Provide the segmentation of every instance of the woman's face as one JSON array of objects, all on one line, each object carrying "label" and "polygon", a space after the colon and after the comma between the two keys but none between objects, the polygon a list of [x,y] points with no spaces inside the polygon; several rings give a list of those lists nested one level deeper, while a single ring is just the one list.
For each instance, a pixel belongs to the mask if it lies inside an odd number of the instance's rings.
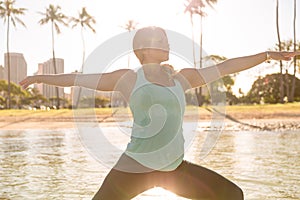
[{"label": "woman's face", "polygon": [[164,30],[160,28],[155,28],[154,30],[151,26],[150,28],[146,28],[141,30],[135,37],[134,41],[134,45],[133,45],[135,50],[140,49],[142,53],[142,56],[136,54],[140,60],[148,62],[154,62],[158,63],[166,61],[169,59],[169,51],[170,49],[167,36]]},{"label": "woman's face", "polygon": [[149,46],[150,46],[148,50],[146,50],[146,54],[149,54],[143,56],[148,56],[148,58],[152,58],[152,60],[158,62],[158,63],[166,61],[169,59],[169,51],[170,49],[167,37],[163,31],[161,30],[156,31],[157,35],[155,33],[154,36],[149,40],[151,41]]},{"label": "woman's face", "polygon": [[158,63],[159,63],[169,60],[169,50],[163,49],[156,49],[152,48],[154,49],[148,49],[146,54],[149,54],[144,56],[148,56],[146,57],[151,58],[152,60],[157,62]]}]

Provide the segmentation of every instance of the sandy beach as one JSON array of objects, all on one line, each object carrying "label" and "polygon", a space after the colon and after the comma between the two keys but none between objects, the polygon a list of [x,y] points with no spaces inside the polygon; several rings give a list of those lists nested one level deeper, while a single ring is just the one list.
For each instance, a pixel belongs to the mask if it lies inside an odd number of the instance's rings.
[{"label": "sandy beach", "polygon": [[[100,123],[109,123],[119,121],[127,121],[131,120],[129,114],[118,114],[106,113],[102,114],[98,112],[94,115],[84,115],[84,114],[76,116],[71,111],[67,111],[68,114],[51,114],[45,112],[41,114],[38,114],[33,111],[22,115],[13,112],[5,115],[0,113],[0,130],[27,129],[55,129],[76,128],[76,123],[93,121]],[[249,109],[243,107],[240,109],[226,109],[226,114],[221,115],[217,114],[215,116],[225,121],[227,130],[232,128],[246,130],[250,129],[273,130],[285,129],[300,130],[300,105],[297,104],[296,107],[288,109],[283,108],[281,109],[267,109],[263,108]],[[207,109],[201,108],[196,111],[191,109],[187,110],[184,119],[185,122],[189,121],[207,122],[212,121],[213,115],[211,109]]]}]

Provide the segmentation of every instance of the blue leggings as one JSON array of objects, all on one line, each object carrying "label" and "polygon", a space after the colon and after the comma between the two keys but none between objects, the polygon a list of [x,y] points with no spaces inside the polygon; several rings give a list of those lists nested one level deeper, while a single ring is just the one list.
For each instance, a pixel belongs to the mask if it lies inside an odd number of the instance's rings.
[{"label": "blue leggings", "polygon": [[[191,199],[229,200],[243,200],[243,192],[239,187],[224,177],[206,168],[184,161],[173,171],[152,171],[141,173],[133,173],[117,170],[117,168],[113,168],[106,177],[101,187],[92,200],[126,200],[131,199],[143,192],[154,187],[160,187],[172,192],[180,196]],[[121,165],[124,160],[129,161],[132,166],[143,167],[137,162],[124,154],[119,161],[117,165]]]}]

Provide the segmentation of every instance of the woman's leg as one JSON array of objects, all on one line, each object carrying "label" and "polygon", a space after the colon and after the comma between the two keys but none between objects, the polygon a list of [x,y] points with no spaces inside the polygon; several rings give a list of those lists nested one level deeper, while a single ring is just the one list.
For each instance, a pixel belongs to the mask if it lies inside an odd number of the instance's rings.
[{"label": "woman's leg", "polygon": [[150,188],[153,187],[147,179],[149,179],[149,175],[147,174],[135,173],[129,173],[120,171],[113,169],[112,169],[105,179],[101,187],[94,197],[93,200],[129,200]]},{"label": "woman's leg", "polygon": [[170,172],[166,172],[160,182],[160,186],[166,189],[186,198],[195,199],[225,200],[243,200],[243,193],[241,189],[236,185],[224,177],[220,175],[215,172],[203,167],[184,161],[176,170]]},{"label": "woman's leg", "polygon": [[155,186],[157,181],[157,172],[153,172],[153,170],[150,170],[141,165],[134,160],[129,157],[123,154],[120,159],[114,168],[109,173],[106,177],[101,187],[92,200],[126,200],[131,199],[143,192]]}]

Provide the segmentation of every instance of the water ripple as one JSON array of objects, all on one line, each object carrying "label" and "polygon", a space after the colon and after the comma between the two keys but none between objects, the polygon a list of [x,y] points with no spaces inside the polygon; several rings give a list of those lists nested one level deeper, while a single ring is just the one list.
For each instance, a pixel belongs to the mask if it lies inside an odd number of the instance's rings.
[{"label": "water ripple", "polygon": [[[109,169],[94,160],[84,148],[80,142],[75,130],[40,130],[0,131],[0,200],[37,199],[90,199],[100,186]],[[196,136],[189,148],[185,158],[191,161],[217,171],[239,185],[244,190],[246,199],[280,199],[291,200],[300,198],[299,184],[300,180],[300,129],[285,131],[262,131],[224,130],[213,150],[204,158],[200,158],[200,147],[209,131],[205,129],[206,123],[197,130]],[[184,199],[160,188],[154,188],[138,196],[134,199]],[[117,137],[111,137],[110,141],[114,142],[122,148],[126,147],[126,142]],[[108,132],[114,132],[113,127],[108,127]]]}]

